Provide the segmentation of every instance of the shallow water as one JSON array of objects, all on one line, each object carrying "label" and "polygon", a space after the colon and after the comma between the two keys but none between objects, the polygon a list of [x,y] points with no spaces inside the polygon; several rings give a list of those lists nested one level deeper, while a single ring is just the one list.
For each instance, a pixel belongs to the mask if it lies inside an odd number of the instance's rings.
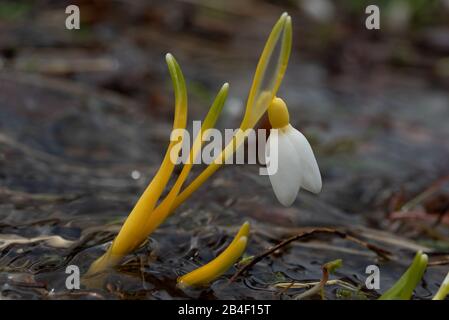
[{"label": "shallow water", "polygon": [[[249,166],[227,167],[217,174],[152,236],[150,241],[136,253],[126,258],[123,266],[109,275],[105,289],[85,289],[75,294],[65,291],[65,267],[70,264],[78,265],[84,272],[92,261],[102,253],[156,167],[161,155],[154,150],[163,150],[163,142],[151,137],[168,133],[169,127],[146,115],[144,121],[138,121],[138,115],[128,112],[126,106],[114,105],[98,96],[83,98],[84,92],[76,96],[71,92],[44,86],[30,78],[6,79],[2,76],[1,143],[2,164],[0,173],[2,178],[1,234],[28,239],[28,243],[13,243],[2,248],[1,260],[2,297],[11,298],[195,298],[199,297],[225,299],[291,298],[298,290],[291,289],[286,293],[272,285],[279,282],[320,280],[322,263],[339,258],[343,259],[344,265],[333,277],[346,280],[356,286],[364,284],[364,270],[368,264],[381,263],[382,285],[387,287],[398,277],[413,254],[412,250],[376,241],[378,245],[394,253],[394,261],[379,262],[375,254],[353,244],[330,237],[320,237],[321,241],[294,244],[285,252],[260,262],[247,276],[228,286],[225,277],[207,289],[182,291],[176,288],[176,278],[213,258],[226,245],[241,222],[248,219],[254,225],[247,255],[255,254],[307,226],[338,226],[364,238],[364,233],[356,230],[360,226],[383,225],[379,204],[385,192],[399,183],[406,184],[413,172],[425,172],[429,161],[439,164],[438,153],[447,154],[448,150],[431,153],[437,159],[419,158],[419,151],[413,162],[400,161],[392,150],[402,147],[412,153],[417,147],[408,145],[394,134],[388,135],[376,128],[366,143],[373,145],[369,154],[358,151],[362,146],[356,146],[349,156],[347,151],[325,155],[326,144],[318,142],[318,159],[323,159],[324,190],[320,196],[314,196],[303,192],[293,208],[281,208],[275,201],[267,179],[257,175],[257,168]],[[435,291],[445,272],[446,267],[430,267],[425,278],[425,286],[416,291],[419,297],[428,298]],[[317,133],[330,136],[336,141],[338,137],[332,130],[362,131],[364,127],[344,128],[345,109],[337,107],[331,129]],[[32,241],[39,236],[58,236],[65,240],[54,247],[46,241]],[[327,288],[327,296],[336,297],[338,290],[337,285]],[[445,135],[434,128],[427,128],[433,136]],[[141,178],[134,180],[131,173],[136,170],[142,174]],[[367,117],[360,107],[355,118]],[[409,121],[426,121],[422,116]],[[391,116],[404,117],[397,110]],[[390,170],[399,165],[401,171]],[[425,143],[423,149],[432,147]],[[343,252],[344,247],[353,251]],[[408,113],[413,106],[407,105]],[[385,171],[393,173],[386,177]]]}]

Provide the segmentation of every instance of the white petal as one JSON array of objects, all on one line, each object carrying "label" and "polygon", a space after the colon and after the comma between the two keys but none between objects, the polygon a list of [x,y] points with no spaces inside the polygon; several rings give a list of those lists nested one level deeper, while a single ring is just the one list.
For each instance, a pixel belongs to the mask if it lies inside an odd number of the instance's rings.
[{"label": "white petal", "polygon": [[296,150],[297,154],[299,155],[301,166],[301,186],[305,189],[311,192],[315,193],[319,193],[322,188],[322,181],[320,171],[312,149],[309,143],[303,134],[299,131],[290,125],[286,130],[286,134]]},{"label": "white petal", "polygon": [[[290,206],[295,200],[300,187],[301,181],[300,160],[299,156],[295,150],[293,145],[286,135],[282,130],[271,130],[270,136],[267,142],[266,151],[267,167],[271,183],[275,194],[280,203],[285,206]],[[277,166],[274,164],[273,159],[269,159],[268,155],[272,152],[274,157],[277,145]]]}]

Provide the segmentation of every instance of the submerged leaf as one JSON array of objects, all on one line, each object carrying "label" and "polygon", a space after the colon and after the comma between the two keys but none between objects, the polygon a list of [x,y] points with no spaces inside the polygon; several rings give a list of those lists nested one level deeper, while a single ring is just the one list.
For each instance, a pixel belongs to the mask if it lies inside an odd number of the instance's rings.
[{"label": "submerged leaf", "polygon": [[18,235],[12,234],[4,234],[0,236],[0,249],[3,249],[11,245],[16,244],[26,244],[38,242],[43,241],[48,245],[52,247],[59,248],[69,248],[75,242],[70,240],[65,239],[58,235],[40,236],[30,238],[26,238]]},{"label": "submerged leaf", "polygon": [[249,223],[245,222],[229,246],[219,255],[216,258],[205,265],[177,279],[180,287],[205,285],[216,279],[228,270],[242,256],[247,244],[250,227]]}]

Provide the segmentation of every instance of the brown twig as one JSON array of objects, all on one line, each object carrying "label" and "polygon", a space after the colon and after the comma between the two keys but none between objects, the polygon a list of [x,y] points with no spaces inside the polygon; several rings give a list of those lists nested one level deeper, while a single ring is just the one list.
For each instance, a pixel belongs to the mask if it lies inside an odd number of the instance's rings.
[{"label": "brown twig", "polygon": [[238,277],[251,268],[260,261],[266,257],[270,255],[281,248],[286,246],[291,243],[298,240],[304,239],[313,235],[322,234],[328,234],[335,235],[343,239],[354,242],[376,253],[380,257],[388,260],[391,253],[388,251],[369,243],[354,237],[342,231],[330,228],[316,228],[311,230],[300,233],[284,240],[274,246],[254,257],[249,263],[245,265],[236,272],[231,278],[229,282],[235,281]]}]

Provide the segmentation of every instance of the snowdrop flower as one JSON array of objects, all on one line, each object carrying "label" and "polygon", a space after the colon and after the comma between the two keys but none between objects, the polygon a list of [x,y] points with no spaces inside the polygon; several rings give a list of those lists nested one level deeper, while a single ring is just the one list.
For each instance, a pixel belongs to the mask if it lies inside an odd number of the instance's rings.
[{"label": "snowdrop flower", "polygon": [[[322,182],[319,168],[310,144],[301,132],[291,126],[289,122],[289,115],[287,107],[285,103],[282,99],[275,97],[268,108],[268,115],[270,123],[272,127],[267,143],[266,154],[266,159],[268,174],[276,196],[282,205],[289,206],[293,203],[301,187],[313,193],[320,193],[322,186]],[[277,157],[277,161],[271,161],[275,158],[273,153],[277,153]]]}]

